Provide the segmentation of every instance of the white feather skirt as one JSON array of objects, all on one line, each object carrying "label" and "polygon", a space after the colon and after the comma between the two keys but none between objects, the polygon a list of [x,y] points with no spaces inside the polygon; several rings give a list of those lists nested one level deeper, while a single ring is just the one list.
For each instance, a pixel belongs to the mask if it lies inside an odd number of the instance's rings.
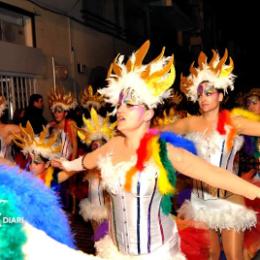
[{"label": "white feather skirt", "polygon": [[209,228],[217,231],[221,231],[223,229],[234,229],[237,231],[242,231],[242,232],[255,226],[257,222],[256,212],[244,206],[224,199],[220,199],[213,197],[211,199],[205,200],[198,198],[193,192],[190,201],[186,200],[178,211],[180,215],[184,216],[185,219],[190,219],[201,222],[205,223]]},{"label": "white feather skirt", "polygon": [[105,206],[104,205],[102,206],[95,204],[97,203],[92,203],[87,199],[89,198],[84,198],[86,199],[81,200],[79,204],[79,209],[80,207],[79,213],[83,218],[85,221],[94,220],[100,223],[104,220],[107,219],[107,210]]}]

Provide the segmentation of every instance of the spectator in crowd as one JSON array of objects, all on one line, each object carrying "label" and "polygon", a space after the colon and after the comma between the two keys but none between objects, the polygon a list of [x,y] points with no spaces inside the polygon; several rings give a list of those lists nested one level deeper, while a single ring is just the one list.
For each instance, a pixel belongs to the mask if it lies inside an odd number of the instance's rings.
[{"label": "spectator in crowd", "polygon": [[25,126],[28,120],[30,122],[35,133],[35,134],[39,134],[43,129],[43,125],[44,127],[47,123],[47,122],[43,115],[44,103],[42,95],[38,94],[32,94],[30,97],[29,101],[29,105],[26,110],[25,115],[22,121],[22,125]]}]

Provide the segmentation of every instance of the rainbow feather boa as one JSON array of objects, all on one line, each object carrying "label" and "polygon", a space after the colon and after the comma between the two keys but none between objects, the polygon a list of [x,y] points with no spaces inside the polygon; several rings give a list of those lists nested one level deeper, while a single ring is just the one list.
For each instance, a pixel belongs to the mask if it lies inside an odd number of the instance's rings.
[{"label": "rainbow feather boa", "polygon": [[[231,116],[240,116],[248,119],[254,121],[258,121],[260,120],[260,116],[253,113],[249,111],[239,108],[235,108],[230,111],[226,110],[222,110],[219,114],[217,127],[217,131],[222,135],[228,134],[227,135],[227,142],[226,146],[228,151],[230,151],[233,145],[234,139],[236,135],[237,131],[232,122]],[[229,131],[226,130],[229,129]]]},{"label": "rainbow feather boa", "polygon": [[167,142],[177,147],[183,148],[195,154],[196,154],[196,148],[192,142],[182,137],[171,132],[160,132],[155,129],[150,129],[143,137],[137,150],[137,161],[135,165],[127,171],[126,178],[125,187],[126,191],[130,191],[132,184],[132,177],[138,172],[140,172],[144,169],[145,163],[151,159],[153,159],[157,166],[159,170],[158,179],[158,187],[159,191],[163,196],[161,204],[161,208],[166,215],[170,213],[172,207],[171,202],[171,197],[175,194],[176,180],[176,172],[172,165],[172,164],[168,157],[167,152]]}]

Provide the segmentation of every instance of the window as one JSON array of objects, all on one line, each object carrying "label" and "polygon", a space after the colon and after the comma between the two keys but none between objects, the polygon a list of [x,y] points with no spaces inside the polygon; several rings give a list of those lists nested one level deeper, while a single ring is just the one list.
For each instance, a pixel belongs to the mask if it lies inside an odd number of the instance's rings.
[{"label": "window", "polygon": [[37,81],[35,77],[34,76],[26,75],[12,74],[14,75],[7,75],[3,73],[0,72],[0,95],[2,95],[6,98],[8,107],[8,118],[11,119],[13,118],[14,111],[21,108],[25,108],[27,107],[29,103],[29,99],[30,95],[37,92]]},{"label": "window", "polygon": [[24,45],[30,47],[34,47],[34,19],[33,15],[15,7],[13,7],[1,3],[0,6],[0,40],[3,41]]}]

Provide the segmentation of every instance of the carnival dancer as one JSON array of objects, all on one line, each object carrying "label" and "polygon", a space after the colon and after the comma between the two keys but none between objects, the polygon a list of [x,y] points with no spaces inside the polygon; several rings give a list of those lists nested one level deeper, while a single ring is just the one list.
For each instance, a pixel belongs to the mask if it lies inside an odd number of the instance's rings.
[{"label": "carnival dancer", "polygon": [[101,171],[101,177],[105,187],[111,196],[111,216],[109,216],[110,234],[96,243],[97,254],[106,259],[185,259],[185,255],[181,252],[178,231],[175,222],[170,214],[171,206],[171,197],[174,192],[176,177],[175,170],[193,178],[198,179],[207,183],[253,199],[260,196],[260,189],[223,169],[212,165],[182,148],[185,148],[194,152],[194,145],[181,137],[168,132],[159,133],[156,129],[149,129],[151,120],[154,114],[153,109],[166,98],[170,96],[170,90],[175,78],[175,71],[173,63],[173,57],[164,57],[164,48],[158,57],[147,64],[142,64],[150,45],[150,41],[146,41],[128,60],[124,65],[124,56],[118,56],[111,65],[108,74],[108,87],[99,91],[105,96],[107,101],[116,107],[117,115],[117,129],[121,132],[120,136],[113,137],[103,146],[73,161],[57,160],[52,161],[53,166],[79,171],[99,167]]},{"label": "carnival dancer", "polygon": [[[229,87],[233,91],[235,75],[232,72],[234,67],[232,59],[230,57],[230,64],[225,64],[229,54],[226,49],[222,59],[214,49],[212,58],[208,63],[206,54],[201,52],[198,59],[198,67],[194,67],[194,62],[190,68],[190,75],[186,77],[181,74],[181,89],[186,95],[190,99],[195,102],[198,101],[201,115],[188,117],[177,121],[166,128],[178,134],[185,135],[195,143],[198,151],[198,155],[213,165],[226,169],[233,173],[232,176],[238,175],[234,170],[234,157],[243,144],[243,138],[239,134],[252,135],[260,135],[260,123],[256,121],[256,116],[248,112],[241,109],[234,109],[230,112],[226,110],[220,110],[220,104]],[[255,212],[244,205],[244,198],[235,194],[232,190],[221,187],[215,187],[206,183],[202,180],[194,180],[191,200],[186,202],[180,210],[179,214],[187,218],[206,223],[210,230],[211,247],[210,250],[210,259],[219,259],[221,249],[220,238],[220,234],[222,240],[223,248],[227,259],[243,259],[243,245],[244,231],[248,229],[253,228],[256,224],[256,216]],[[202,176],[210,174],[201,169]]]},{"label": "carnival dancer", "polygon": [[[49,132],[52,133],[56,132],[60,135],[61,151],[61,157],[71,160],[75,159],[78,155],[78,142],[76,130],[77,127],[75,121],[69,118],[68,117],[68,113],[72,110],[76,108],[77,104],[76,100],[69,91],[67,94],[66,92],[60,88],[51,92],[48,98],[49,107],[53,114],[54,120],[50,122],[46,127],[49,128]],[[72,214],[72,216],[77,213],[77,209],[76,188],[79,182],[77,176],[74,176],[67,181],[61,184],[61,192],[60,192],[64,208],[67,212]]]},{"label": "carnival dancer", "polygon": [[20,134],[13,134],[13,142],[19,147],[20,147],[22,152],[28,159],[29,164],[28,169],[35,176],[40,179],[49,187],[58,193],[60,188],[60,183],[68,179],[73,173],[69,173],[64,171],[58,171],[53,168],[49,163],[52,158],[61,158],[61,144],[57,141],[59,137],[58,133],[54,133],[53,135],[49,136],[48,130],[45,126],[42,132],[36,136],[31,125],[29,121],[28,121],[25,128],[20,125]]},{"label": "carnival dancer", "polygon": [[50,109],[53,114],[55,120],[49,123],[47,126],[53,132],[59,132],[61,141],[62,149],[62,157],[71,160],[75,159],[77,156],[77,144],[76,123],[72,120],[66,118],[68,114],[69,110],[76,108],[77,103],[75,99],[70,92],[66,94],[63,90],[57,90],[50,93],[48,101]]},{"label": "carnival dancer", "polygon": [[[86,222],[90,219],[94,233],[98,225],[107,218],[107,210],[105,204],[104,192],[101,183],[100,173],[98,169],[95,169],[86,171],[86,176],[85,178],[88,182],[88,198],[81,200],[79,205],[80,209],[80,213]],[[89,146],[91,151],[95,150],[107,142],[113,135],[114,129],[116,125],[116,122],[111,124],[108,115],[104,118],[98,115],[95,109],[92,106],[90,113],[90,119],[86,119],[83,114],[83,120],[84,126],[77,131],[79,137],[82,142]]]}]

